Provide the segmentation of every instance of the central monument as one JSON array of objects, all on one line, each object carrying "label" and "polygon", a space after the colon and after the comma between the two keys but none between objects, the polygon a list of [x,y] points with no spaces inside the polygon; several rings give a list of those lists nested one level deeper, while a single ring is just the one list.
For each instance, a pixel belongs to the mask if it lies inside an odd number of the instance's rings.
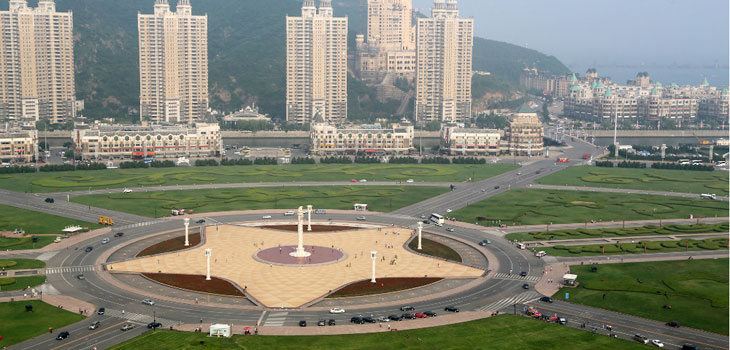
[{"label": "central monument", "polygon": [[298,244],[296,250],[289,255],[299,258],[309,257],[312,253],[304,251],[303,240],[303,216],[304,212],[302,206],[299,205],[297,215],[298,223],[297,221],[298,237]]}]

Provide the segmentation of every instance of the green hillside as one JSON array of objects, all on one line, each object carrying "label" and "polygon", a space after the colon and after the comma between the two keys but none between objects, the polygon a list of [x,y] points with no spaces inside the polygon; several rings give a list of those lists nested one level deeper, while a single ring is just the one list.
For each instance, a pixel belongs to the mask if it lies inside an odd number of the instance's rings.
[{"label": "green hillside", "polygon": [[[299,15],[301,1],[297,0],[192,0],[193,14],[208,14],[210,104],[214,109],[232,110],[255,101],[267,114],[283,119],[285,96],[285,15]],[[137,12],[152,13],[154,0],[126,0],[122,1],[96,0],[56,0],[58,11],[72,10],[74,15],[76,80],[77,97],[86,101],[85,116],[92,118],[133,115],[136,119],[139,91],[137,24]],[[567,68],[554,58],[518,46],[477,38],[474,50],[474,69],[491,71],[496,80],[485,85],[504,88],[505,84],[516,86],[521,68],[532,65],[557,73],[568,72]],[[398,105],[394,103],[374,103],[368,95],[374,94],[367,87],[351,83],[353,92],[361,103],[351,110],[363,120]],[[347,15],[350,19],[350,37],[359,30],[359,0],[339,0],[333,2],[335,15]],[[8,1],[0,0],[0,9],[7,9]],[[35,6],[37,0],[30,0],[28,5]]]}]

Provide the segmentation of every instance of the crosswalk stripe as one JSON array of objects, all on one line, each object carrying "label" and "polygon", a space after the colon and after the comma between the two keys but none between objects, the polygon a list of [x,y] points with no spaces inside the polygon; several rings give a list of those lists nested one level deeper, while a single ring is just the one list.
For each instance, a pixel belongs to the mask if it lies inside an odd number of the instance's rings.
[{"label": "crosswalk stripe", "polygon": [[541,278],[537,276],[529,276],[529,275],[524,277],[519,275],[520,274],[514,274],[510,275],[505,273],[496,273],[494,276],[495,279],[506,279],[519,280],[523,280],[531,282],[538,282]]},{"label": "crosswalk stripe", "polygon": [[516,304],[520,304],[526,302],[532,301],[539,298],[541,296],[538,292],[530,291],[532,292],[527,292],[514,296],[500,300],[491,304],[489,304],[478,309],[480,311],[497,311],[509,306]]},{"label": "crosswalk stripe", "polygon": [[76,272],[95,271],[95,267],[90,265],[86,266],[56,267],[46,268],[45,273],[48,274],[54,274],[63,273]]},{"label": "crosswalk stripe", "polygon": [[269,315],[269,316],[264,323],[264,326],[281,326],[285,323],[286,317],[288,314],[288,312],[274,312]]}]

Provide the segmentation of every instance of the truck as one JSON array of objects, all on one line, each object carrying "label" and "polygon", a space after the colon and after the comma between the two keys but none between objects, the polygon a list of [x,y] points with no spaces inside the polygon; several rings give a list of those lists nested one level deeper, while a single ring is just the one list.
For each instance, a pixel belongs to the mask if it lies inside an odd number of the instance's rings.
[{"label": "truck", "polygon": [[103,216],[99,216],[98,223],[101,224],[110,226],[115,224],[112,218],[110,217]]},{"label": "truck", "polygon": [[700,198],[703,199],[717,200],[716,199],[716,195],[714,194],[706,194],[702,193],[704,194],[700,194]]}]

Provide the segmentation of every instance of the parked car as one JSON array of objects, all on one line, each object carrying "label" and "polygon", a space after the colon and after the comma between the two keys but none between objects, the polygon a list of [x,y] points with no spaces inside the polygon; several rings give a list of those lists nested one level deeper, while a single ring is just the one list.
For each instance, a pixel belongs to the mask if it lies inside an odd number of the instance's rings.
[{"label": "parked car", "polygon": [[414,319],[416,318],[415,314],[411,313],[405,313],[401,315],[403,319]]},{"label": "parked car", "polygon": [[491,244],[491,241],[487,239],[485,239],[479,242],[480,247],[481,246],[486,246],[487,244]]},{"label": "parked car", "polygon": [[674,328],[678,328],[680,327],[680,323],[676,321],[669,321],[671,322],[667,322],[666,325]]},{"label": "parked car", "polygon": [[91,252],[93,249],[93,247],[89,246],[85,248],[85,252]]},{"label": "parked car", "polygon": [[375,323],[377,322],[374,318],[370,317],[363,317],[363,321],[366,323]]},{"label": "parked car", "polygon": [[127,331],[132,329],[136,327],[135,326],[134,324],[126,323],[128,324],[124,324],[121,328],[122,331]]},{"label": "parked car", "polygon": [[154,321],[147,324],[147,326],[148,329],[155,329],[161,327],[162,325],[161,323]]},{"label": "parked car", "polygon": [[94,330],[98,328],[100,326],[100,322],[98,321],[94,321],[96,322],[92,322],[89,326],[88,329],[90,330]]},{"label": "parked car", "polygon": [[650,341],[651,345],[661,348],[665,347],[664,346],[664,345],[661,341],[657,339],[654,339]]},{"label": "parked car", "polygon": [[144,299],[142,302],[143,304],[150,305],[150,306],[155,305],[155,302],[151,299]]},{"label": "parked car", "polygon": [[444,309],[444,311],[455,312],[459,312],[459,308],[454,306],[446,306]]},{"label": "parked car", "polygon": [[299,326],[302,327],[306,327],[307,325],[307,324],[306,320],[300,320],[299,322]]},{"label": "parked car", "polygon": [[644,344],[648,344],[649,343],[649,339],[646,337],[640,334],[635,334],[633,338],[635,340],[639,342]]},{"label": "parked car", "polygon": [[124,232],[118,232],[113,236],[116,237],[122,237],[124,234]]},{"label": "parked car", "polygon": [[332,308],[330,311],[331,315],[332,314],[344,313],[345,311],[344,309],[340,308]]},{"label": "parked car", "polygon": [[45,199],[45,202],[48,203],[53,203],[56,201],[52,198],[49,197]]},{"label": "parked car", "polygon": [[63,340],[69,337],[70,335],[71,334],[67,331],[62,331],[57,335],[55,339],[58,340]]},{"label": "parked car", "polygon": [[334,326],[336,325],[336,321],[333,319],[329,319],[328,324],[330,326]]},{"label": "parked car", "polygon": [[544,296],[540,298],[540,301],[549,303],[553,303],[553,299],[550,297]]},{"label": "parked car", "polygon": [[383,316],[381,316],[377,318],[377,321],[380,322],[388,322],[390,321],[389,317]]},{"label": "parked car", "polygon": [[423,314],[424,314],[428,317],[435,317],[438,315],[435,312],[431,311],[424,311]]},{"label": "parked car", "polygon": [[324,319],[320,319],[318,322],[318,326],[326,326],[326,320]]},{"label": "parked car", "polygon": [[419,312],[417,312],[413,314],[415,317],[416,318],[426,318],[428,317],[425,313]]},{"label": "parked car", "polygon": [[411,306],[406,305],[408,306],[403,306],[399,309],[402,311],[411,311],[415,310],[415,308]]},{"label": "parked car", "polygon": [[363,324],[364,322],[363,317],[357,316],[353,317],[352,317],[350,321],[352,323],[359,324]]},{"label": "parked car", "polygon": [[563,325],[567,325],[567,319],[563,317],[559,317],[557,321],[559,324]]},{"label": "parked car", "polygon": [[98,315],[104,315],[105,313],[105,309],[104,307],[100,307],[97,312]]},{"label": "parked car", "polygon": [[398,315],[389,315],[388,318],[392,321],[400,321],[404,318],[402,316]]}]

